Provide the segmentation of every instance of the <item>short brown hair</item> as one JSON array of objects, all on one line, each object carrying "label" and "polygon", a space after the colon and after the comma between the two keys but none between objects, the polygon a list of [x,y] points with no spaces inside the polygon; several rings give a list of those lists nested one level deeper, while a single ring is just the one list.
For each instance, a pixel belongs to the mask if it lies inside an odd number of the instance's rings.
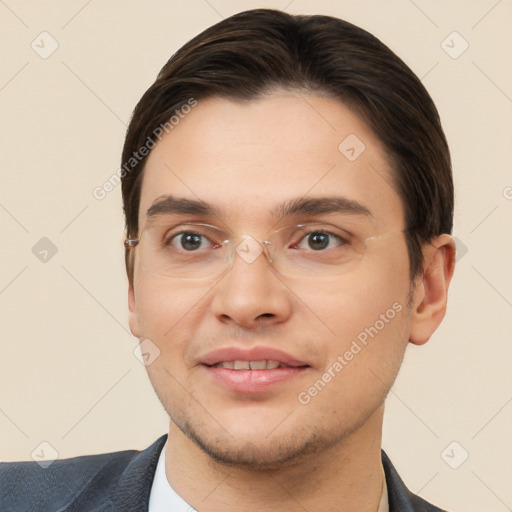
[{"label": "short brown hair", "polygon": [[[155,129],[166,124],[187,103],[215,96],[241,101],[256,99],[276,89],[305,90],[337,99],[356,111],[381,140],[393,165],[395,185],[404,206],[411,279],[423,268],[422,244],[443,233],[451,233],[453,221],[453,183],[449,150],[436,107],[420,80],[401,59],[370,33],[341,19],[320,15],[291,15],[277,10],[255,9],[236,14],[210,27],[189,41],[170,58],[135,108],[127,132],[122,155],[122,189],[127,238],[138,237],[138,214],[144,165],[147,155],[141,158],[137,151],[155,140]],[[126,261],[129,280],[133,278],[133,267],[127,250]]]}]

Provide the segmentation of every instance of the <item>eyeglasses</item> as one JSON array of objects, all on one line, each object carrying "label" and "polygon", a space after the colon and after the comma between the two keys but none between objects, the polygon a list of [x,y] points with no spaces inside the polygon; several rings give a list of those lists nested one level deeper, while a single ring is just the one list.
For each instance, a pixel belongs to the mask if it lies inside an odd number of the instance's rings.
[{"label": "eyeglasses", "polygon": [[405,230],[381,234],[362,239],[345,228],[332,223],[309,223],[283,227],[271,232],[264,240],[248,235],[232,239],[227,232],[215,226],[201,223],[182,223],[158,222],[143,230],[139,239],[125,239],[125,247],[130,250],[137,248],[142,268],[151,275],[181,280],[201,280],[220,276],[230,267],[237,253],[247,264],[253,263],[262,253],[280,275],[306,278],[330,277],[343,274],[352,270],[361,262],[370,243],[403,233]]}]

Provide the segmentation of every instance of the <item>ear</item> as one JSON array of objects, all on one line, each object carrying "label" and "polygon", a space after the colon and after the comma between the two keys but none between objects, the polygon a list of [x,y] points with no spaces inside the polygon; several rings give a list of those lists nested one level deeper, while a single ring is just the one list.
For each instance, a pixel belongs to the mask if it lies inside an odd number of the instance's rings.
[{"label": "ear", "polygon": [[133,283],[133,279],[131,279],[129,283],[128,294],[129,318],[129,326],[132,333],[135,337],[140,338],[139,332],[140,334],[139,326],[135,294]]},{"label": "ear", "polygon": [[411,317],[409,341],[420,346],[427,342],[440,324],[446,312],[448,288],[454,271],[455,261],[455,244],[451,236],[447,234],[442,234],[423,247],[424,263],[423,271],[416,281]]}]

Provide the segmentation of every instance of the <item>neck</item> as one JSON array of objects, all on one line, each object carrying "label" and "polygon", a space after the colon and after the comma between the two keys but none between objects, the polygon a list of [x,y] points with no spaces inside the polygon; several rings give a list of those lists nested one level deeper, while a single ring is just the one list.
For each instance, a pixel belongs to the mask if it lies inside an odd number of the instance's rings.
[{"label": "neck", "polygon": [[188,503],[201,512],[231,512],[243,510],[247,512],[280,512],[284,510],[291,512],[310,510],[357,512],[377,512],[382,488],[381,438],[384,405],[381,405],[364,425],[342,440],[300,460],[282,467],[270,470],[257,470],[228,466],[215,462],[171,422],[166,451],[166,475],[174,490]]}]

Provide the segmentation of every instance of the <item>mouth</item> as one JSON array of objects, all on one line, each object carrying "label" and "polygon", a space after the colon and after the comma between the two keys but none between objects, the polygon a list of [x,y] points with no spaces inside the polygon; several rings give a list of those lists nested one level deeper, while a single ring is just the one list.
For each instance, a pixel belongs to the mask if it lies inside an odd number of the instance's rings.
[{"label": "mouth", "polygon": [[297,359],[286,353],[275,349],[259,347],[250,350],[233,347],[229,347],[206,354],[201,360],[201,364],[211,378],[214,384],[235,393],[249,394],[260,393],[270,390],[302,375],[312,366],[307,363]]},{"label": "mouth", "polygon": [[240,360],[233,361],[225,361],[217,363],[211,367],[227,368],[227,369],[240,371],[241,370],[274,370],[278,368],[291,368],[292,366],[287,365],[278,361],[272,360],[246,361]]}]

